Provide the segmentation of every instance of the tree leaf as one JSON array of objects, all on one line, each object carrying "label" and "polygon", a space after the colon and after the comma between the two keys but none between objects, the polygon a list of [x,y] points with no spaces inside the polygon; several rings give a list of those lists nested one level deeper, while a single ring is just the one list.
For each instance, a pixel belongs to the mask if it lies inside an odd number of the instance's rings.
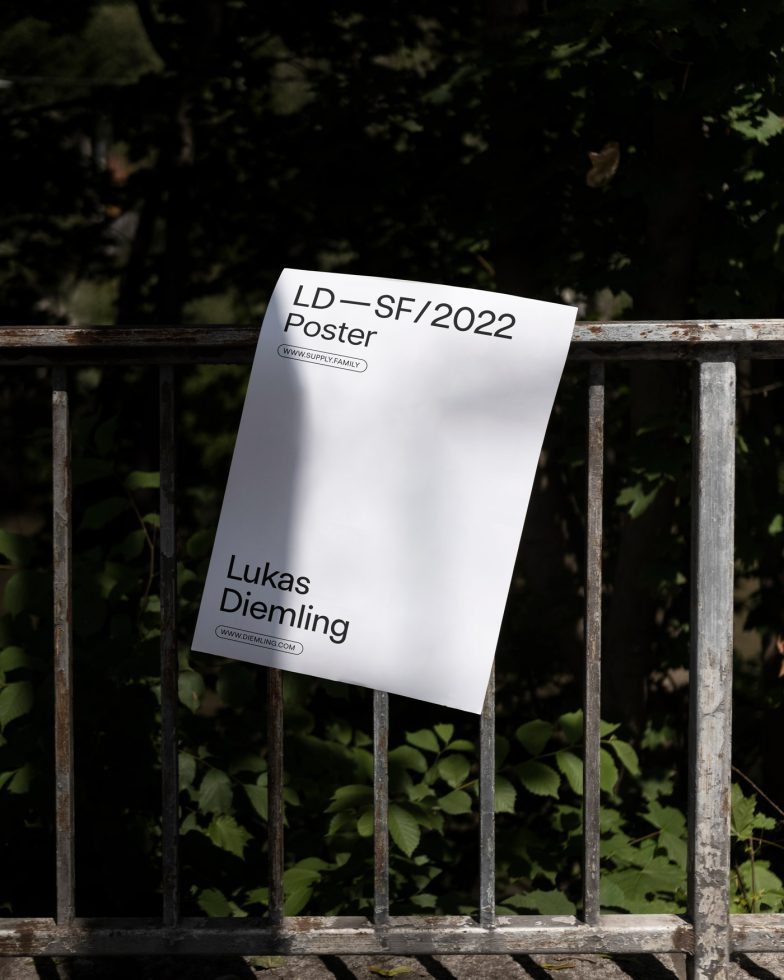
[{"label": "tree leaf", "polygon": [[675,807],[666,807],[655,801],[651,801],[648,805],[647,813],[643,816],[645,820],[656,828],[669,832],[678,837],[686,837],[686,819],[683,813]]},{"label": "tree leaf", "polygon": [[655,499],[664,481],[657,482],[652,485],[646,480],[645,485],[640,481],[621,490],[616,497],[616,504],[621,507],[628,507],[628,514],[633,519],[640,517],[648,509]]},{"label": "tree leaf", "polygon": [[232,805],[232,787],[228,776],[222,771],[215,769],[208,769],[200,785],[197,798],[199,808],[202,812],[219,814],[230,812]]},{"label": "tree leaf", "polygon": [[16,573],[7,581],[3,595],[3,603],[6,612],[17,615],[23,612],[31,613],[49,612],[51,581],[50,577],[35,571],[22,570]]},{"label": "tree leaf", "polygon": [[600,887],[601,905],[602,909],[608,908],[619,908],[625,911],[630,911],[627,900],[621,888],[617,883],[602,876]]},{"label": "tree leaf", "polygon": [[494,809],[495,813],[515,813],[516,790],[510,781],[502,776],[496,775],[495,782]]},{"label": "tree leaf", "polygon": [[737,886],[737,875],[743,882],[744,888],[741,892],[742,900],[739,904],[738,911],[780,911],[784,897],[784,885],[779,877],[771,871],[769,862],[763,860],[745,861],[737,867],[732,877],[733,884]]},{"label": "tree leaf", "polygon": [[406,810],[393,802],[389,807],[389,813],[388,820],[390,836],[394,842],[407,857],[411,857],[419,844],[420,838],[420,828],[415,818]]},{"label": "tree leaf", "polygon": [[178,758],[179,790],[188,789],[193,783],[196,773],[196,759],[190,753],[180,752]]},{"label": "tree leaf", "polygon": [[205,691],[205,683],[201,674],[196,671],[190,669],[180,670],[178,678],[178,694],[180,702],[194,713],[200,707],[201,701]]},{"label": "tree leaf", "polygon": [[754,823],[753,819],[756,806],[756,802],[753,796],[748,798],[744,796],[742,789],[736,784],[732,784],[731,813],[731,827],[733,835],[740,840],[747,840],[753,835]]},{"label": "tree leaf", "polygon": [[213,888],[201,891],[197,898],[197,903],[202,910],[210,917],[227,917],[231,915],[231,908],[227,899],[218,889]]},{"label": "tree leaf", "polygon": [[359,784],[350,784],[338,788],[333,795],[331,802],[325,812],[331,813],[366,805],[373,801],[373,791],[370,786]]},{"label": "tree leaf", "polygon": [[601,789],[609,793],[613,792],[619,778],[618,770],[612,757],[606,749],[602,748],[600,751],[600,783]]},{"label": "tree leaf", "polygon": [[0,672],[5,673],[18,669],[30,666],[32,662],[28,654],[23,648],[15,646],[10,646],[0,651]]},{"label": "tree leaf", "polygon": [[388,756],[390,767],[399,766],[420,773],[427,772],[428,764],[426,759],[419,750],[410,745],[401,745],[390,751]]},{"label": "tree leaf", "polygon": [[286,893],[283,912],[285,916],[295,916],[299,914],[307,904],[312,896],[314,886],[301,884],[295,887],[290,891]]},{"label": "tree leaf", "polygon": [[530,754],[534,756],[540,755],[554,730],[554,726],[548,722],[538,719],[534,719],[518,727],[515,733],[517,739]]},{"label": "tree leaf", "polygon": [[32,540],[28,537],[10,532],[0,529],[0,556],[4,557],[11,563],[15,565],[22,566],[28,564],[32,555]]},{"label": "tree leaf", "polygon": [[472,807],[471,798],[464,790],[454,790],[439,799],[439,805],[447,814],[454,815],[469,813]]},{"label": "tree leaf", "polygon": [[212,529],[201,529],[193,534],[186,542],[186,552],[188,556],[194,559],[199,559],[207,557],[211,551],[215,536],[215,531]]},{"label": "tree leaf", "polygon": [[306,905],[312,895],[314,885],[320,880],[321,874],[318,868],[303,866],[306,862],[299,862],[298,864],[284,872],[283,880],[285,897],[284,910],[285,915],[297,915]]},{"label": "tree leaf", "polygon": [[215,816],[211,821],[207,829],[207,836],[219,847],[242,858],[245,845],[251,838],[251,834],[238,824],[234,816],[222,813]]},{"label": "tree leaf", "polygon": [[412,733],[406,732],[406,741],[417,748],[427,751],[436,753],[440,751],[440,747],[437,739],[433,731],[429,729],[423,729]]},{"label": "tree leaf", "polygon": [[454,725],[450,724],[437,724],[432,727],[445,746],[448,745],[454,733]]},{"label": "tree leaf", "polygon": [[473,742],[463,739],[459,739],[450,743],[449,747],[452,751],[469,752],[475,751],[475,745]]},{"label": "tree leaf", "polygon": [[504,904],[517,908],[529,909],[543,915],[573,915],[576,911],[576,907],[560,889],[550,890],[533,890],[523,894],[516,894],[504,900]]},{"label": "tree leaf", "polygon": [[740,840],[747,840],[751,838],[755,829],[775,829],[776,821],[756,811],[757,803],[756,795],[752,793],[749,797],[745,797],[740,786],[736,782],[732,787],[731,810],[731,827],[733,835]]},{"label": "tree leaf", "polygon": [[664,848],[670,860],[685,870],[687,862],[687,846],[686,842],[683,838],[663,829],[659,836],[659,845]]},{"label": "tree leaf", "polygon": [[547,765],[537,760],[532,759],[520,764],[516,770],[523,785],[532,794],[542,796],[551,796],[557,798],[560,785],[560,778],[557,772]]},{"label": "tree leaf", "polygon": [[268,821],[268,789],[266,785],[261,785],[243,784],[243,787],[255,811],[263,820]]},{"label": "tree leaf", "polygon": [[160,473],[157,471],[134,471],[129,473],[125,480],[125,487],[130,490],[149,489],[160,489]]},{"label": "tree leaf", "polygon": [[138,557],[142,552],[148,540],[147,535],[144,530],[139,529],[131,532],[118,544],[112,550],[112,554],[124,559],[130,561]]},{"label": "tree leaf", "polygon": [[629,910],[640,912],[647,911],[650,899],[660,893],[666,896],[685,886],[685,875],[683,870],[663,856],[658,856],[646,860],[642,866],[609,872],[603,879],[602,884],[606,881],[611,881],[618,886],[623,894]]},{"label": "tree leaf", "polygon": [[29,791],[34,773],[32,765],[28,763],[14,773],[11,779],[8,783],[8,792],[12,794],[23,795]]},{"label": "tree leaf", "polygon": [[556,753],[556,763],[560,771],[566,778],[573,792],[581,796],[583,793],[583,761],[575,754],[567,750],[561,750]]},{"label": "tree leaf", "polygon": [[[497,772],[502,768],[509,754],[511,747],[509,739],[497,732],[495,742],[495,768]],[[455,746],[454,744],[449,747],[454,750]]]},{"label": "tree leaf", "polygon": [[347,828],[355,825],[354,817],[351,811],[343,811],[333,815],[330,820],[327,831],[327,836],[333,836],[343,831]]},{"label": "tree leaf", "polygon": [[582,737],[584,726],[584,718],[582,708],[576,711],[562,714],[559,718],[558,722],[569,744],[577,743]]},{"label": "tree leaf", "polygon": [[0,728],[3,728],[12,721],[30,712],[34,702],[33,685],[25,681],[7,684],[0,689]]},{"label": "tree leaf", "polygon": [[366,809],[358,819],[356,823],[356,827],[358,834],[362,837],[369,837],[373,836],[374,828],[374,811],[371,809]]},{"label": "tree leaf", "polygon": [[620,762],[629,773],[636,776],[640,774],[639,761],[636,751],[629,743],[612,738],[605,743],[612,748]]},{"label": "tree leaf", "polygon": [[470,771],[470,763],[464,756],[457,754],[450,754],[439,759],[437,765],[439,774],[451,787],[456,788],[464,783]]}]

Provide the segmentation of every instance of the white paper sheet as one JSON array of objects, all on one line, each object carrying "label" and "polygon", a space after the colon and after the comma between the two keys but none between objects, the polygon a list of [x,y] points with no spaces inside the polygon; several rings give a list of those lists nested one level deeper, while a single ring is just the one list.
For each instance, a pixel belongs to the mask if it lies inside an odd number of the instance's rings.
[{"label": "white paper sheet", "polygon": [[576,309],[502,294],[416,282],[286,269],[278,280],[261,330],[193,642],[196,650],[404,695],[479,713],[482,707],[542,441],[572,335]]}]

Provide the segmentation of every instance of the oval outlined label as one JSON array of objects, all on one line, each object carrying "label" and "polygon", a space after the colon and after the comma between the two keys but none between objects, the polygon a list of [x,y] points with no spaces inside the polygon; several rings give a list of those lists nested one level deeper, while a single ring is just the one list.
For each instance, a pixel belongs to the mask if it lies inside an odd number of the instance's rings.
[{"label": "oval outlined label", "polygon": [[286,653],[292,655],[300,655],[303,651],[303,645],[296,641],[229,626],[220,625],[215,628],[215,633],[218,638],[246,644],[271,652]]},{"label": "oval outlined label", "polygon": [[284,344],[280,344],[278,348],[278,355],[285,358],[324,366],[359,373],[366,371],[368,366],[367,361],[361,358],[337,354],[306,347]]}]

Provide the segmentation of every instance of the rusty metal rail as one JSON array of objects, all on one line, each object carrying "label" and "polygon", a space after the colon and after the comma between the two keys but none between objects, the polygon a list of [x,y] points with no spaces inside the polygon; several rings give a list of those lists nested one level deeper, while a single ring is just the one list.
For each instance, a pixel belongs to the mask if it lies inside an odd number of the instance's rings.
[{"label": "rusty metal rail", "polygon": [[[175,502],[175,397],[172,364],[250,362],[258,335],[257,327],[0,327],[0,364],[52,366],[57,785],[56,790],[57,918],[0,919],[0,955],[291,953],[615,953],[688,952],[691,976],[703,980],[726,977],[731,952],[784,952],[784,915],[730,915],[728,894],[732,660],[735,365],[738,358],[784,358],[784,320],[584,323],[576,326],[569,359],[589,362],[587,384],[588,460],[584,707],[584,916],[496,916],[495,904],[494,744],[495,700],[492,679],[480,723],[480,865],[478,918],[390,916],[387,759],[390,708],[388,694],[374,693],[375,902],[373,918],[283,916],[283,705],[280,671],[268,670],[269,840],[269,914],[268,919],[182,919],[179,914]],[[600,905],[599,844],[599,786],[604,362],[669,358],[693,363],[693,451],[694,489],[690,735],[688,915],[601,915]],[[162,913],[160,920],[76,918],[74,882],[73,689],[70,426],[68,367],[83,364],[145,364],[159,367],[161,500],[162,846],[163,850]]]}]

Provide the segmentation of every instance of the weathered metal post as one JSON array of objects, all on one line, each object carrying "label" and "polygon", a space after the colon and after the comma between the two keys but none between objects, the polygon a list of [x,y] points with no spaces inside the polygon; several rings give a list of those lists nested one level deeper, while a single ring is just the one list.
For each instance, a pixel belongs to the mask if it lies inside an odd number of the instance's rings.
[{"label": "weathered metal post", "polygon": [[74,837],[75,818],[74,797],[73,662],[72,541],[72,502],[71,429],[67,367],[57,365],[52,370],[52,448],[54,613],[55,723],[56,857],[56,909],[58,925],[69,926],[75,915],[75,860]]},{"label": "weathered metal post", "polygon": [[590,364],[588,401],[586,551],[585,632],[583,813],[584,821],[583,892],[583,914],[586,924],[598,927],[600,920],[600,754],[601,634],[603,472],[604,438],[605,370],[603,361]]},{"label": "weathered metal post", "polygon": [[389,926],[389,835],[388,826],[389,804],[388,767],[389,732],[389,696],[386,692],[374,691],[373,699],[374,755],[374,922],[377,928]]},{"label": "weathered metal post", "polygon": [[174,368],[168,364],[159,368],[160,561],[160,598],[161,620],[160,654],[161,662],[162,782],[162,867],[163,920],[166,926],[175,926],[179,920],[179,789],[177,727],[178,693],[177,592],[176,521],[176,464]]},{"label": "weathered metal post", "polygon": [[689,911],[694,927],[694,953],[689,965],[691,980],[718,980],[727,976],[730,951],[729,893],[732,669],[733,641],[735,422],[735,363],[730,355],[702,354],[694,369],[692,585],[690,684]]},{"label": "weathered metal post", "polygon": [[494,665],[491,672],[480,722],[480,859],[479,914],[480,925],[486,928],[494,928],[496,924],[496,888],[495,865],[496,854],[495,837],[495,672]]}]

